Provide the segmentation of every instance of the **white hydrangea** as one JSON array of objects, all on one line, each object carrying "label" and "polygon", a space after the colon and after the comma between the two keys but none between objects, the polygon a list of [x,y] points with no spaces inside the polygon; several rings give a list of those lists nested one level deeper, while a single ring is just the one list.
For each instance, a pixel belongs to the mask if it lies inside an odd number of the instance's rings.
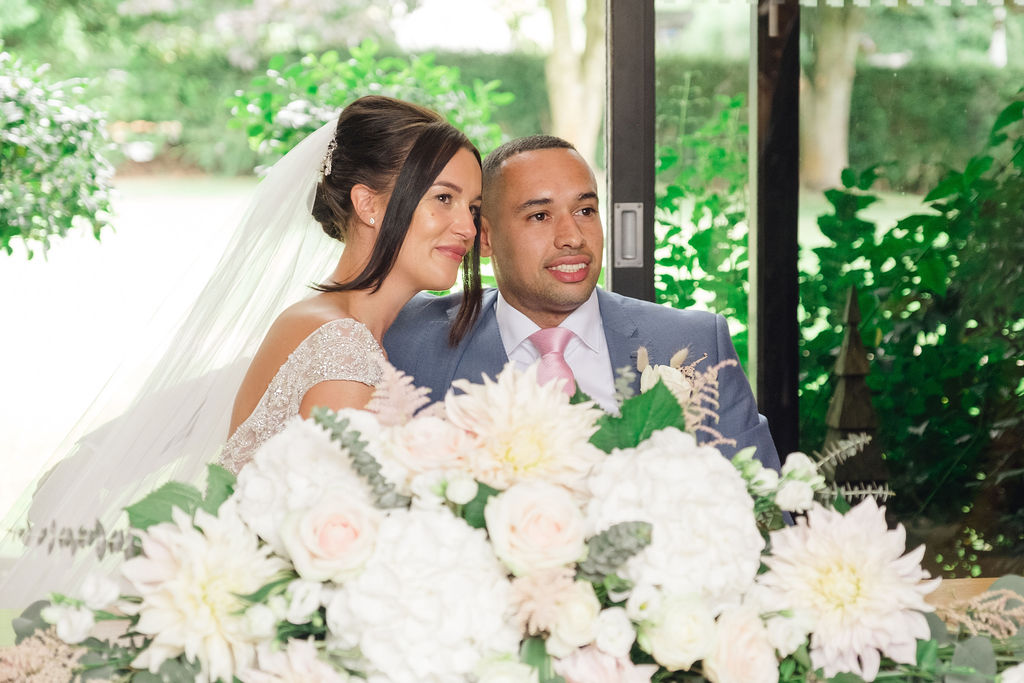
[{"label": "white hydrangea", "polygon": [[327,607],[327,623],[339,645],[358,645],[369,683],[461,683],[469,678],[484,657],[517,654],[520,636],[513,624],[511,590],[505,571],[491,550],[483,531],[472,528],[443,509],[417,509],[394,511],[380,526],[377,546],[363,573],[340,587]]},{"label": "white hydrangea", "polygon": [[[279,554],[288,555],[280,529],[290,513],[306,509],[313,502],[327,498],[363,499],[369,504],[369,492],[366,484],[352,468],[348,453],[329,437],[328,432],[312,421],[296,417],[289,422],[284,429],[261,446],[239,474],[234,495],[240,515],[247,525]],[[352,410],[339,413],[352,421],[361,434],[373,436],[379,428],[374,417],[369,412]]]},{"label": "white hydrangea", "polygon": [[698,594],[716,615],[728,604],[735,604],[754,582],[764,544],[756,525],[752,501],[742,476],[716,448],[698,446],[692,436],[672,427],[657,432],[635,448],[614,451],[597,466],[589,479],[591,499],[586,509],[589,536],[617,523],[636,520],[653,524],[651,544],[627,562],[622,573],[640,589],[651,587],[673,594]]}]

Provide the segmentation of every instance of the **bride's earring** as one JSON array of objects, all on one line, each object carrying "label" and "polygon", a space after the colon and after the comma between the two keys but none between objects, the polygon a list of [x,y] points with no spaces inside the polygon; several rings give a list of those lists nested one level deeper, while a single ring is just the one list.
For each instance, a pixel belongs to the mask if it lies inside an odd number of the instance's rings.
[{"label": "bride's earring", "polygon": [[369,222],[370,226],[375,225],[375,219],[374,217],[370,217]]}]

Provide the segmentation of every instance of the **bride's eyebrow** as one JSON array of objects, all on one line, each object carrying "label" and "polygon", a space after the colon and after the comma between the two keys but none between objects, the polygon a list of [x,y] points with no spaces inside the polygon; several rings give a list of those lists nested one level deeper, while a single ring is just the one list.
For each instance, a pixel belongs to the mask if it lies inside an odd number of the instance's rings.
[{"label": "bride's eyebrow", "polygon": [[434,183],[435,186],[441,186],[449,188],[453,190],[457,193],[461,194],[463,191],[462,187],[454,183],[447,181],[443,181],[439,180]]}]

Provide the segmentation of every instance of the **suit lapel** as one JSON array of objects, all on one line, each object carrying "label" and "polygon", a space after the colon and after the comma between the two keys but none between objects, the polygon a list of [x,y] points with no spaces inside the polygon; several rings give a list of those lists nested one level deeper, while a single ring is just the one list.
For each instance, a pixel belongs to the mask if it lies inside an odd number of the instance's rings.
[{"label": "suit lapel", "polygon": [[[495,304],[497,297],[497,289],[489,289],[484,292],[480,317],[467,338],[459,345],[457,352],[449,355],[453,360],[448,370],[448,384],[457,379],[467,379],[474,383],[480,383],[483,374],[493,377],[503,368],[508,361],[500,335],[495,313]],[[450,321],[454,319],[458,307],[454,306],[448,312]]]},{"label": "suit lapel", "polygon": [[[598,298],[613,374],[620,368],[627,366],[635,370],[636,366],[638,348],[647,342],[641,335],[639,325],[627,309],[624,299],[598,288]],[[634,383],[634,389],[639,390],[639,378]]]}]

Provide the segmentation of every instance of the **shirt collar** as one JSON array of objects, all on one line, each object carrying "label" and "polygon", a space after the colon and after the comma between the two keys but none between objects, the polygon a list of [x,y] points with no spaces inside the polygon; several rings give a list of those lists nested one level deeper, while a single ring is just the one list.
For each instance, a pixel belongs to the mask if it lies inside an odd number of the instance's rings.
[{"label": "shirt collar", "polygon": [[[605,346],[604,333],[596,289],[587,300],[569,315],[559,326],[571,330],[591,351],[598,352]],[[499,290],[495,305],[495,314],[503,344],[507,355],[522,344],[530,335],[540,329],[538,325],[506,301]]]}]

